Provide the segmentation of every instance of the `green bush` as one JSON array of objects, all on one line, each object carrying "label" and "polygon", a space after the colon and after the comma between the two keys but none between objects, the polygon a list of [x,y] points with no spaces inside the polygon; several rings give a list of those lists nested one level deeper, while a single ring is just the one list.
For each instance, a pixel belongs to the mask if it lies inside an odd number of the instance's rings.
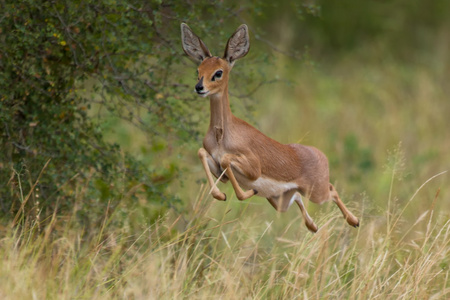
[{"label": "green bush", "polygon": [[[177,163],[158,164],[158,153],[170,146],[157,141],[170,139],[171,148],[198,136],[194,111],[199,107],[182,93],[192,89],[183,82],[183,72],[179,71],[181,65],[189,62],[183,56],[179,42],[179,24],[183,21],[196,25],[201,15],[204,23],[223,18],[232,12],[233,7],[219,2],[199,1],[194,5],[182,2],[140,1],[119,0],[115,1],[43,1],[21,0],[0,2],[0,213],[4,215],[30,212],[37,205],[44,217],[52,213],[59,201],[59,210],[70,211],[75,201],[74,180],[85,180],[86,186],[82,201],[85,215],[96,216],[103,213],[108,202],[113,206],[126,195],[131,199],[139,194],[154,202],[163,202],[169,206],[176,199],[166,191],[167,185],[177,176],[179,167]],[[123,151],[118,145],[106,142],[102,125],[106,116],[118,117],[135,125],[146,134],[150,147],[147,153],[150,163],[144,164]],[[220,31],[221,22],[197,30],[202,35]],[[93,115],[94,109],[103,113]],[[193,68],[189,64],[188,70],[193,73]]]}]

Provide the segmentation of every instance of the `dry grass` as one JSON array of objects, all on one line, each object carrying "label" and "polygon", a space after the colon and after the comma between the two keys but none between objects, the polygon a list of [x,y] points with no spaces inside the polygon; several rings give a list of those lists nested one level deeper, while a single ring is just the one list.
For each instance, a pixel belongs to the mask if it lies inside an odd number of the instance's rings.
[{"label": "dry grass", "polygon": [[[204,186],[187,215],[165,216],[150,226],[131,232],[129,228],[109,228],[106,220],[100,229],[88,229],[95,234],[86,239],[84,230],[68,218],[54,217],[39,234],[38,224],[13,228],[3,228],[4,236],[0,242],[0,298],[5,299],[181,299],[278,299],[282,298],[297,299],[374,299],[378,298],[421,299],[443,299],[449,297],[450,221],[446,215],[434,210],[435,203],[440,200],[438,193],[429,208],[413,223],[407,222],[403,217],[404,207],[392,206],[389,211],[377,216],[362,216],[362,225],[357,231],[346,224],[335,207],[330,204],[324,214],[318,216],[319,232],[313,235],[306,230],[298,212],[292,212],[294,216],[290,221],[278,214],[267,215],[268,204],[262,213],[257,203],[248,202],[244,205],[232,198],[227,203],[212,201]],[[428,186],[426,181],[407,202],[418,201],[419,190]],[[358,215],[365,207],[359,207]]]}]

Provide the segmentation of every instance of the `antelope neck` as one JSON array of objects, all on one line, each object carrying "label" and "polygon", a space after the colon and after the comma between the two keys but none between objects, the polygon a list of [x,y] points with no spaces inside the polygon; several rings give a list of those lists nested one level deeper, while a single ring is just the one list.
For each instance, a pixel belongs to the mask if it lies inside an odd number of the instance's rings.
[{"label": "antelope neck", "polygon": [[227,85],[222,93],[218,93],[210,96],[210,129],[214,130],[216,137],[216,141],[220,144],[227,126],[226,124],[231,121],[232,117],[232,113],[230,107],[228,96],[228,88]]}]

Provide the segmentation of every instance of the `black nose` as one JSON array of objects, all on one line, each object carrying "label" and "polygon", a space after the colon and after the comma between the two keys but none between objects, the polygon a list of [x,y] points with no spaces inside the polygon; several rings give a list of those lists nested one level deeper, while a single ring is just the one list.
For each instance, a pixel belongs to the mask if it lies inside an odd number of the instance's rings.
[{"label": "black nose", "polygon": [[201,92],[203,90],[203,86],[198,84],[195,86],[195,88],[197,92]]},{"label": "black nose", "polygon": [[199,92],[203,91],[204,87],[203,86],[203,76],[196,85],[195,88],[196,91]]}]

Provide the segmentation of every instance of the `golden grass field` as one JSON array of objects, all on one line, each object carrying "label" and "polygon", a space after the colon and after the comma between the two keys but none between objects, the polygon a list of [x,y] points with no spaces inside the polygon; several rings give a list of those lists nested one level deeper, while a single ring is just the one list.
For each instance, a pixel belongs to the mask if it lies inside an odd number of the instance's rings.
[{"label": "golden grass field", "polygon": [[[361,215],[361,228],[355,229],[348,226],[334,207],[325,204],[323,212],[314,215],[321,229],[314,235],[307,231],[299,214],[290,213],[282,215],[270,211],[266,203],[240,203],[232,199],[224,203],[213,202],[207,194],[208,189],[203,187],[188,209],[189,213],[176,216],[166,215],[153,224],[133,230],[128,226],[113,230],[108,230],[108,219],[90,240],[82,239],[83,229],[69,218],[65,220],[55,217],[45,229],[34,224],[22,231],[12,230],[1,240],[0,289],[2,299],[180,299],[184,298],[201,299],[278,299],[282,297],[296,299],[373,299],[377,298],[424,299],[446,299],[450,291],[448,284],[450,245],[450,221],[447,215],[435,209],[440,196],[436,195],[429,208],[414,221],[408,220],[404,214],[404,207],[394,207],[382,214],[369,216],[362,213],[369,200],[365,199],[355,211]],[[421,189],[417,189],[406,204],[420,200]],[[38,230],[44,233],[35,237]]]}]

